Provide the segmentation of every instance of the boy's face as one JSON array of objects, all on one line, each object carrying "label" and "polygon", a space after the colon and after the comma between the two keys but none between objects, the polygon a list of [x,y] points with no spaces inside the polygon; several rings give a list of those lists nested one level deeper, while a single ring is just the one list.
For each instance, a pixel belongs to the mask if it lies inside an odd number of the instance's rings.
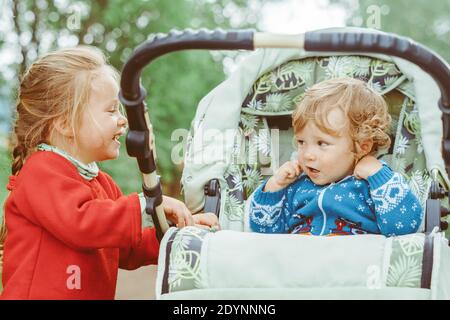
[{"label": "boy's face", "polygon": [[[340,180],[349,175],[353,174],[354,167],[353,142],[350,136],[348,127],[343,128],[338,137],[326,133],[320,130],[313,121],[308,121],[304,128],[296,135],[298,146],[298,160],[302,169],[316,185],[326,185]],[[347,122],[342,111],[336,108],[331,110],[327,117],[328,120],[333,129],[341,127],[343,123]]]}]

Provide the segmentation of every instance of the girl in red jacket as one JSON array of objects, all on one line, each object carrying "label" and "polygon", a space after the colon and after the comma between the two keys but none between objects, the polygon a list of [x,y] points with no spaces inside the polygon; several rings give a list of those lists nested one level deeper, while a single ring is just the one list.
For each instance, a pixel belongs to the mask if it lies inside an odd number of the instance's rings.
[{"label": "girl in red jacket", "polygon": [[[110,176],[98,169],[96,162],[118,158],[120,145],[118,138],[126,132],[127,120],[119,111],[117,76],[116,71],[106,63],[102,53],[90,47],[79,47],[50,53],[33,64],[24,75],[19,90],[13,154],[12,173],[7,187],[11,192],[5,203],[5,220],[8,233],[4,244],[3,281],[4,288],[2,299],[114,299],[118,268],[133,269],[146,265],[157,263],[159,245],[153,228],[143,228],[145,220],[140,217],[146,200],[137,194],[123,195]],[[212,226],[218,223],[214,215],[197,215],[193,217],[183,203],[173,198],[163,197],[163,205],[166,216],[179,227],[200,223]]]}]

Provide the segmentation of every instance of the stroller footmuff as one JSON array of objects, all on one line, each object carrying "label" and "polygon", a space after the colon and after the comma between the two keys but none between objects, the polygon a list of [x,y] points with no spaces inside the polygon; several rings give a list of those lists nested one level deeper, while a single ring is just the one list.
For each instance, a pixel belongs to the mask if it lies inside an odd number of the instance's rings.
[{"label": "stroller footmuff", "polygon": [[[447,240],[439,233],[426,236],[422,233],[387,238],[381,235],[366,235],[331,237],[290,236],[285,234],[273,235],[231,231],[212,233],[193,227],[189,227],[179,230],[171,228],[161,244],[156,292],[158,299],[360,299],[450,299],[450,292],[445,271],[450,263],[450,256]],[[434,258],[429,266],[423,267],[424,255],[429,254],[429,250],[433,251]]]}]

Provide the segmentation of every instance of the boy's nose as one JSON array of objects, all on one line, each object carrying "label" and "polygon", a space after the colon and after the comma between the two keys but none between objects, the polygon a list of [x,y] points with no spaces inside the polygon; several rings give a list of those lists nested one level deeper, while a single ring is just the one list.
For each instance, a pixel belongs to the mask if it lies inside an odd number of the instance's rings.
[{"label": "boy's nose", "polygon": [[307,160],[315,160],[315,158],[316,158],[314,154],[310,152],[305,152],[304,154],[304,158]]}]

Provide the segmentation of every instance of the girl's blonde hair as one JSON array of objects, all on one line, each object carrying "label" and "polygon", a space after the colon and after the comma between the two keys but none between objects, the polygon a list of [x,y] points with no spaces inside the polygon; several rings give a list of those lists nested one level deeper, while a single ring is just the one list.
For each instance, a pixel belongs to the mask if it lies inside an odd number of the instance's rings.
[{"label": "girl's blonde hair", "polygon": [[[374,154],[380,149],[389,148],[391,141],[389,134],[391,122],[391,117],[388,112],[388,107],[383,97],[371,88],[364,82],[360,80],[351,78],[335,78],[318,83],[314,85],[306,91],[304,97],[297,107],[293,114],[293,125],[295,134],[299,133],[304,127],[308,121],[312,120],[320,130],[337,137],[348,124],[350,136],[354,143],[357,155],[361,152],[357,143],[369,138],[373,140],[373,146],[368,154]],[[348,121],[339,128],[333,128],[328,121],[327,116],[335,108],[340,109]]]},{"label": "girl's blonde hair", "polygon": [[13,151],[12,174],[17,174],[22,167],[27,157],[36,150],[37,145],[44,142],[48,143],[53,132],[54,121],[58,119],[71,128],[75,137],[84,111],[88,103],[93,81],[102,71],[102,67],[106,67],[112,71],[113,76],[117,79],[117,71],[107,64],[105,57],[101,51],[93,47],[85,46],[81,46],[73,48],[63,49],[49,53],[32,64],[24,74],[19,88],[16,111],[16,118],[13,135]]},{"label": "girl's blonde hair", "polygon": [[[75,139],[82,115],[88,105],[89,97],[93,81],[102,71],[103,66],[108,69],[117,81],[118,73],[114,68],[106,64],[106,59],[102,52],[94,47],[80,46],[74,48],[63,49],[49,53],[32,64],[23,75],[18,92],[14,130],[12,136],[12,166],[11,170],[13,175],[18,174],[25,161],[36,150],[38,143],[49,143],[53,132],[53,127],[55,120],[61,120],[72,129]],[[5,218],[0,228],[0,266],[1,268],[3,243],[6,237],[6,231]]]}]

